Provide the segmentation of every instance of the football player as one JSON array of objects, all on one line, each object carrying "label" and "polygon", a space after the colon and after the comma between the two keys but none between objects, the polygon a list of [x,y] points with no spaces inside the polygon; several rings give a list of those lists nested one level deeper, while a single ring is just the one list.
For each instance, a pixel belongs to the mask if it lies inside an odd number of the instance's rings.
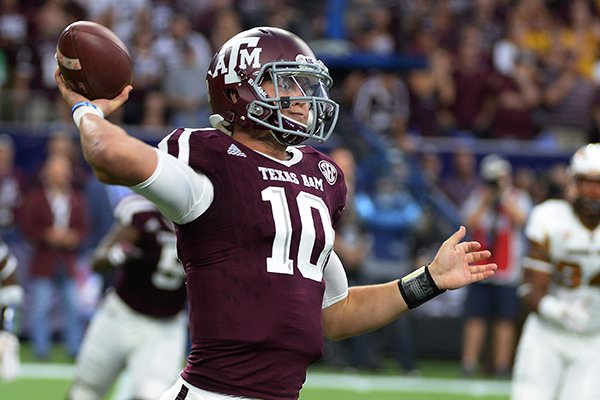
[{"label": "football player", "polygon": [[112,286],[104,297],[89,326],[76,361],[75,378],[69,392],[69,400],[100,400],[122,372],[127,367],[127,391],[133,400],[156,400],[176,379],[184,361],[187,335],[186,317],[183,311],[186,297],[183,268],[176,255],[176,238],[172,223],[159,213],[155,205],[137,194],[131,194],[120,200],[115,209],[115,225],[102,241],[93,256],[93,268],[100,273],[116,268]]},{"label": "football player", "polygon": [[524,282],[518,289],[524,304],[533,310],[526,319],[516,356],[512,394],[512,400],[545,400],[600,399],[600,386],[597,382],[600,372],[600,144],[590,144],[580,148],[573,156],[568,170],[573,180],[566,199],[550,199],[534,207],[525,228],[525,233],[530,243],[529,255],[523,260]]},{"label": "football player", "polygon": [[341,170],[328,157],[310,146],[300,146],[306,139],[327,140],[337,121],[338,106],[327,94],[332,81],[327,69],[300,37],[282,29],[263,27],[243,31],[230,39],[215,53],[206,77],[213,114],[210,119],[213,129],[177,128],[154,149],[103,118],[125,102],[132,87],[128,86],[116,98],[91,101],[68,89],[57,70],[55,77],[63,98],[72,107],[74,122],[79,128],[84,155],[97,176],[106,183],[126,185],[155,203],[163,214],[175,222],[178,236],[178,253],[186,272],[192,349],[180,378],[160,400],[253,398],[268,399],[297,399],[309,365],[323,355],[323,335],[336,339],[356,335],[382,326],[447,289],[457,288],[493,275],[496,264],[474,265],[491,255],[476,242],[461,242],[467,231],[462,227],[443,244],[432,262],[406,277],[383,284],[348,289],[344,268],[333,249],[335,225],[344,209],[346,188]]},{"label": "football player", "polygon": [[0,379],[7,381],[14,380],[18,375],[20,371],[20,347],[18,335],[19,308],[23,300],[24,293],[22,288],[18,283],[16,271],[18,262],[4,242],[0,240]]}]

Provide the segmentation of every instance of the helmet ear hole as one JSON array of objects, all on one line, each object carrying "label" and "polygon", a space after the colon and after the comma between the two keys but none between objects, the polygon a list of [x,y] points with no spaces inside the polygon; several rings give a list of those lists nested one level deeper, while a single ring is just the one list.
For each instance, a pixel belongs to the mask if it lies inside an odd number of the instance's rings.
[{"label": "helmet ear hole", "polygon": [[233,104],[236,104],[240,97],[238,92],[234,89],[229,88],[224,90],[224,94],[227,99]]}]

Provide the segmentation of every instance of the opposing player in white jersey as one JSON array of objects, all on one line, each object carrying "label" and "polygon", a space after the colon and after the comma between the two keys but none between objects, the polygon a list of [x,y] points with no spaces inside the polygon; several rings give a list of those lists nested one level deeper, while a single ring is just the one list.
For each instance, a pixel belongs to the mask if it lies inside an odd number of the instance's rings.
[{"label": "opposing player in white jersey", "polygon": [[573,181],[565,200],[548,200],[534,207],[526,227],[525,233],[530,242],[529,255],[523,260],[524,282],[519,289],[523,302],[534,311],[528,315],[518,347],[514,370],[512,400],[583,400],[600,399],[600,295],[600,144],[590,144],[579,149],[572,158],[569,169]]},{"label": "opposing player in white jersey", "polygon": [[13,380],[19,375],[20,369],[20,345],[17,333],[18,311],[23,299],[23,289],[18,283],[16,271],[17,265],[17,260],[4,242],[0,239],[0,379],[7,381]]},{"label": "opposing player in white jersey", "polygon": [[127,370],[124,390],[130,398],[138,400],[155,400],[167,389],[178,376],[184,362],[187,334],[186,316],[183,312],[186,294],[183,268],[176,255],[176,239],[172,223],[162,216],[153,204],[140,195],[132,194],[120,200],[115,209],[115,225],[102,241],[94,254],[93,263],[94,270],[105,271],[116,268],[113,282],[92,320],[86,334],[76,362],[75,378],[69,392],[69,400],[101,400],[122,371]]}]

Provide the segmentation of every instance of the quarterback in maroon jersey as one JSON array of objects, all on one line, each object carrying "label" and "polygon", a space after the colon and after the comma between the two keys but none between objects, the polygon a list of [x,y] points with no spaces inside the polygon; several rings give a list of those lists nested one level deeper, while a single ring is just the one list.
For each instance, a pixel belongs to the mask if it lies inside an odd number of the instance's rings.
[{"label": "quarterback in maroon jersey", "polygon": [[366,332],[382,326],[447,289],[454,289],[493,275],[496,264],[474,265],[491,255],[476,242],[461,242],[466,233],[463,226],[443,244],[431,264],[401,279],[379,285],[349,288],[342,264],[333,250],[334,226],[344,209],[346,189],[342,172],[327,156],[301,143],[310,138],[325,142],[332,132],[338,116],[338,105],[328,97],[332,82],[328,70],[301,39],[285,30],[263,26],[236,34],[215,53],[206,78],[212,112],[210,129],[176,129],[160,143],[157,150],[128,135],[124,130],[102,118],[126,102],[131,86],[115,98],[90,101],[68,89],[57,71],[56,80],[63,97],[72,108],[74,121],[79,128],[84,155],[97,176],[106,183],[125,185],[154,202],[177,226],[178,251],[186,272],[192,342],[192,350],[179,380],[160,399],[297,399],[309,365],[323,355],[323,336],[338,339]]}]

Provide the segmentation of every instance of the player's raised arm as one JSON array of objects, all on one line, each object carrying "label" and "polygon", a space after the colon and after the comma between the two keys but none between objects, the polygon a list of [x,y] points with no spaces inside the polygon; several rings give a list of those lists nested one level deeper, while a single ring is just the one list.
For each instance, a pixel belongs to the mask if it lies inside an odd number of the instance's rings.
[{"label": "player's raised arm", "polygon": [[60,92],[63,98],[72,110],[74,122],[79,128],[83,155],[99,180],[105,183],[131,186],[144,181],[151,176],[157,165],[157,158],[154,148],[140,140],[129,135],[121,128],[104,119],[127,101],[129,93],[132,89],[131,85],[126,86],[121,93],[112,99],[98,99],[91,101],[70,89],[65,83],[57,67],[55,74],[55,78]]}]

